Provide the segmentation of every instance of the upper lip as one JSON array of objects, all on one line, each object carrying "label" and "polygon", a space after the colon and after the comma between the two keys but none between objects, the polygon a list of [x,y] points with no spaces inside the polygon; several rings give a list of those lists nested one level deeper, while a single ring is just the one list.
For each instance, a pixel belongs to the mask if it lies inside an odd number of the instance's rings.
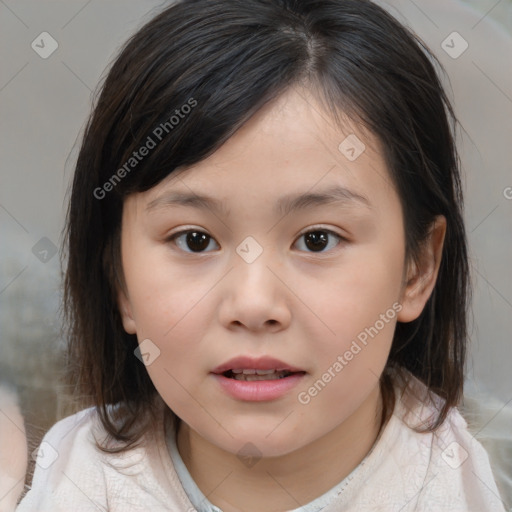
[{"label": "upper lip", "polygon": [[217,374],[221,374],[227,371],[235,369],[276,370],[287,370],[291,372],[298,372],[305,371],[301,369],[282,361],[271,357],[265,356],[256,358],[248,356],[238,356],[220,365],[212,370],[212,373]]}]

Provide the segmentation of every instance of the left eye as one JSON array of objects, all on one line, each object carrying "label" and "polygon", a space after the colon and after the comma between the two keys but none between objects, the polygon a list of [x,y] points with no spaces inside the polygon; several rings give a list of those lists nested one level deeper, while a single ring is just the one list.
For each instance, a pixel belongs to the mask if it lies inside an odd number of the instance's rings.
[{"label": "left eye", "polygon": [[[297,243],[303,239],[305,241],[304,245],[312,252],[327,252],[323,250],[330,245],[330,249],[331,248],[339,244],[344,238],[337,234],[332,231],[324,229],[315,229],[302,234],[300,236]],[[334,244],[330,243],[329,237],[331,238],[334,237],[339,241]]]},{"label": "left eye", "polygon": [[[206,252],[203,250],[210,245],[210,241],[214,240],[211,236],[206,233],[196,230],[188,230],[179,232],[171,236],[168,240],[175,242],[178,247],[186,252],[191,252],[195,253]],[[185,246],[191,249],[192,250],[186,250]]]}]

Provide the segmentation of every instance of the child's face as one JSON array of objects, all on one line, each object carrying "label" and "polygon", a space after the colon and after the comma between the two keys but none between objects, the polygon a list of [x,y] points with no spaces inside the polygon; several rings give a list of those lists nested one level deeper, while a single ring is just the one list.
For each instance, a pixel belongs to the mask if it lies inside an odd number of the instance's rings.
[{"label": "child's face", "polygon": [[[386,362],[401,304],[405,248],[402,209],[376,140],[356,131],[366,148],[354,161],[350,140],[337,149],[353,129],[340,132],[310,95],[288,92],[273,104],[263,109],[212,156],[146,192],[132,195],[125,201],[122,222],[122,258],[127,294],[119,296],[125,329],[138,337],[148,358],[147,370],[163,400],[194,431],[205,440],[234,454],[249,441],[265,456],[285,454],[320,439],[368,405],[368,398],[377,396],[378,380]],[[279,380],[241,381],[215,373],[218,368],[236,357],[277,359],[282,362],[263,365],[267,369],[292,368],[303,372]],[[301,200],[299,207],[285,214],[277,208],[282,200],[304,194],[318,194],[340,186],[365,199],[353,198],[346,192],[331,201]],[[219,210],[203,205],[171,203],[171,195],[178,194],[208,196],[218,202]],[[208,237],[182,235],[170,242],[170,235],[188,229],[206,233]],[[226,365],[235,369],[253,369],[259,362],[249,361]]]}]

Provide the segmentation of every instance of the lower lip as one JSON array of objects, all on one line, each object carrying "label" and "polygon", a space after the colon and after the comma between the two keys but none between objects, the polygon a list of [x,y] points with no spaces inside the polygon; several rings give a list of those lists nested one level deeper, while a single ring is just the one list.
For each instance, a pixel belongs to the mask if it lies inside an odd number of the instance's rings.
[{"label": "lower lip", "polygon": [[277,399],[283,396],[299,383],[305,374],[301,373],[297,373],[283,378],[271,380],[247,381],[243,381],[223,376],[225,375],[213,374],[222,388],[227,394],[236,399],[246,401],[269,401]]}]

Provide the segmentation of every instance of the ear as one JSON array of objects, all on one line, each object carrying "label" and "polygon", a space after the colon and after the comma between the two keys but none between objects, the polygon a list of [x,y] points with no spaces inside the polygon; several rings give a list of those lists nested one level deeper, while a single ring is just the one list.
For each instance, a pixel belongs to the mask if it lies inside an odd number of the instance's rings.
[{"label": "ear", "polygon": [[427,238],[421,246],[421,251],[418,257],[418,261],[412,261],[408,264],[407,275],[402,290],[401,301],[402,308],[396,319],[401,322],[410,322],[418,318],[423,310],[425,305],[431,294],[436,282],[441,261],[443,247],[446,230],[446,218],[440,214],[435,219],[431,227]]},{"label": "ear", "polygon": [[124,291],[120,290],[118,293],[118,305],[124,329],[129,334],[136,334],[136,325],[132,311],[131,305],[129,299]]}]

